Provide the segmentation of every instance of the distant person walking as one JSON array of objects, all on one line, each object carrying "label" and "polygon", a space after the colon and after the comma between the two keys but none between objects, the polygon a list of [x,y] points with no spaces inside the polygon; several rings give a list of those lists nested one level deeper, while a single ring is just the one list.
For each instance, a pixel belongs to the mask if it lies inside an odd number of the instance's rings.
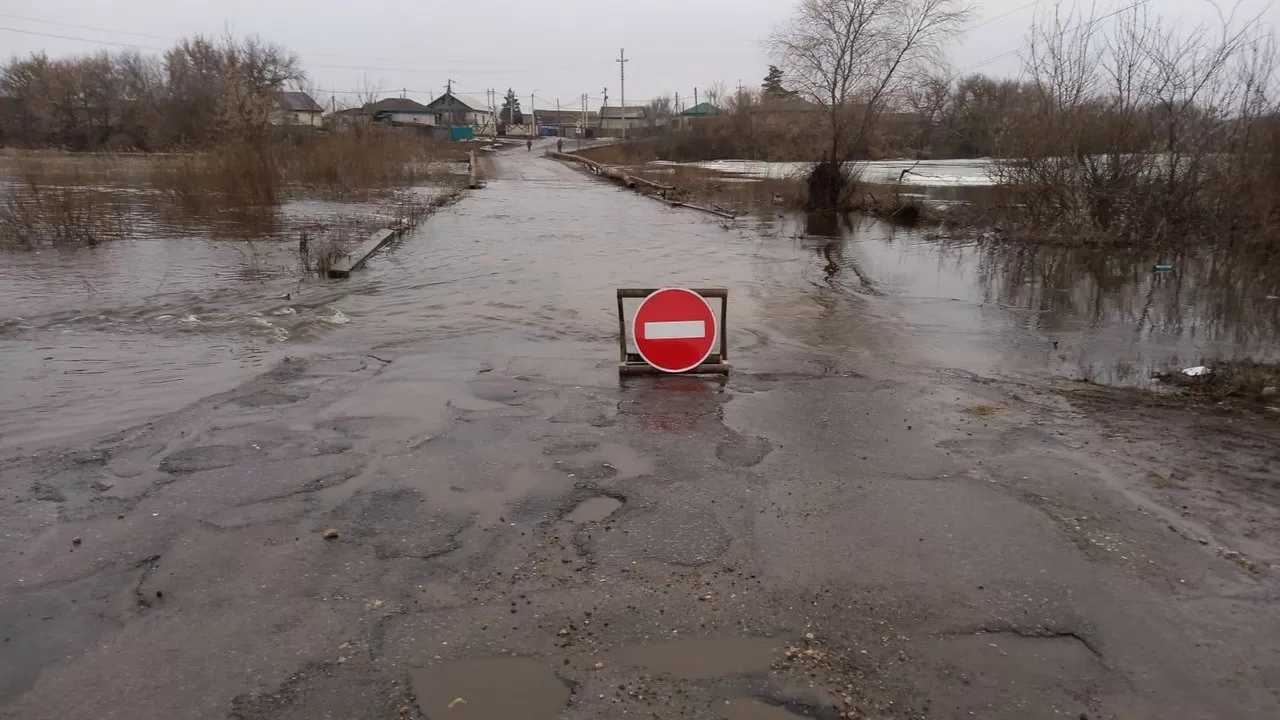
[{"label": "distant person walking", "polygon": [[527,149],[529,151],[531,151],[532,141],[530,138],[526,143]]},{"label": "distant person walking", "polygon": [[562,152],[563,150],[563,140],[562,138],[557,140],[557,152]]}]

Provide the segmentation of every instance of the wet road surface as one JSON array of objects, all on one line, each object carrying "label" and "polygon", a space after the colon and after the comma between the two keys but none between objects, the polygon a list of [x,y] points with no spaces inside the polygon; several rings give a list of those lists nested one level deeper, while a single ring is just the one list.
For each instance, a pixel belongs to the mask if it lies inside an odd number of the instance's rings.
[{"label": "wet road surface", "polygon": [[[1280,713],[1280,625],[1276,572],[1253,572],[1198,541],[1204,528],[1132,490],[1122,446],[1061,403],[928,361],[916,331],[889,302],[803,281],[811,253],[634,196],[527,152],[501,154],[498,178],[425,226],[347,287],[342,308],[353,320],[259,376],[138,426],[8,456],[1,466],[0,714],[17,718],[764,718],[909,717],[964,718],[1271,718]],[[617,377],[613,288],[630,285],[727,285],[735,372],[726,380]]]}]

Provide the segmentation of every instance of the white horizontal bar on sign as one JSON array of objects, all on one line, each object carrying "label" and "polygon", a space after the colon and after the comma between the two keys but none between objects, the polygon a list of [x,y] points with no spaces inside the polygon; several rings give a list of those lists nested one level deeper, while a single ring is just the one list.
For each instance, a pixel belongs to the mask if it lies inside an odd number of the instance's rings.
[{"label": "white horizontal bar on sign", "polygon": [[700,321],[678,321],[644,322],[644,337],[651,340],[660,339],[693,339],[706,337],[706,322]]}]

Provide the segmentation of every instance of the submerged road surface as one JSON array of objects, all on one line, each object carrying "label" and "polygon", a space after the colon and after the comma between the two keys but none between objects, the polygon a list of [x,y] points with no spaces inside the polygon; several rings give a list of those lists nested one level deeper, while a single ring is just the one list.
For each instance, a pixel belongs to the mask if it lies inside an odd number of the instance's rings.
[{"label": "submerged road surface", "polygon": [[[917,350],[934,342],[895,321],[893,303],[826,283],[811,250],[635,196],[521,149],[497,157],[499,177],[426,225],[348,285],[348,326],[251,381],[140,425],[32,452],[11,448],[0,469],[0,716],[19,718],[456,718],[528,720],[543,718],[1280,718],[1280,652],[1276,573],[1254,573],[1202,546],[1178,517],[1126,490],[1113,456],[1090,448],[1100,440],[1061,404],[1022,402],[983,379],[927,361]],[[732,373],[727,380],[677,377],[617,379],[615,286],[728,286]]]}]

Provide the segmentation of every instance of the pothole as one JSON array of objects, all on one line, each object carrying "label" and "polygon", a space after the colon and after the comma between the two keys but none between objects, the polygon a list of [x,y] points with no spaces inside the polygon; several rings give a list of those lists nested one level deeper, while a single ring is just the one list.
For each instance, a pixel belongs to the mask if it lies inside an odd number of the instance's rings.
[{"label": "pothole", "polygon": [[498,657],[455,661],[415,671],[411,674],[412,684],[419,708],[428,718],[456,720],[493,720],[501,718],[519,718],[523,720],[551,720],[559,715],[569,701],[569,688],[546,665],[527,658]]},{"label": "pothole", "polygon": [[780,707],[772,705],[753,699],[736,699],[726,702],[724,709],[724,720],[803,720],[809,716],[798,715]]},{"label": "pothole", "polygon": [[616,498],[607,496],[596,496],[587,499],[580,503],[568,514],[567,518],[570,522],[581,524],[603,521],[623,506],[623,502]]},{"label": "pothole", "polygon": [[751,637],[724,637],[682,640],[622,648],[611,653],[614,662],[627,666],[643,668],[657,674],[692,680],[748,675],[763,675],[767,673],[776,651],[777,643],[769,638]]}]

